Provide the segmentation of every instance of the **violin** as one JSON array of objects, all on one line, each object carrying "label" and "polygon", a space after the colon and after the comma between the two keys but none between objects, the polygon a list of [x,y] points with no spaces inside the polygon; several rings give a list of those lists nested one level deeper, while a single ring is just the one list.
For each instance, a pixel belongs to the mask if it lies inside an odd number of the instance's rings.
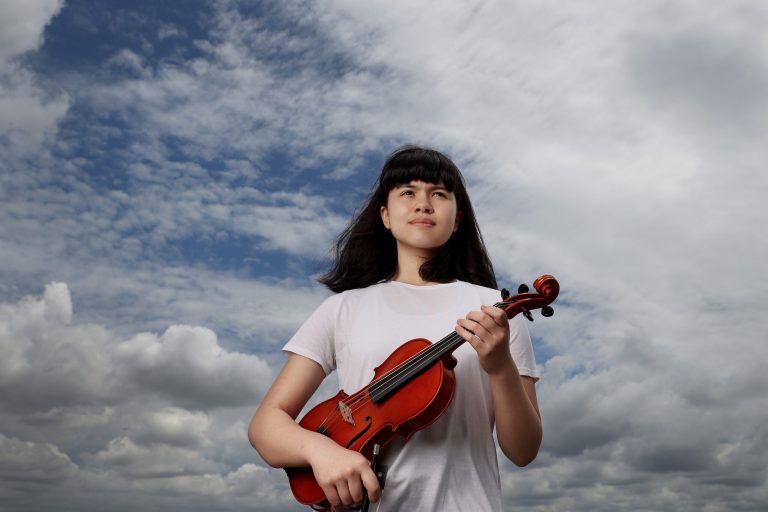
[{"label": "violin", "polygon": [[[370,383],[350,396],[342,390],[333,397],[315,406],[300,420],[299,425],[327,436],[346,448],[360,452],[370,460],[376,445],[384,447],[397,435],[408,441],[413,434],[435,422],[448,408],[454,393],[456,381],[453,369],[457,362],[452,354],[465,340],[454,331],[433,344],[428,339],[418,338],[407,341],[390,354],[386,360],[374,370],[374,378]],[[551,275],[543,275],[534,282],[535,293],[523,284],[518,289],[518,294],[510,296],[508,291],[502,290],[502,301],[493,305],[505,311],[509,319],[521,313],[532,322],[531,310],[540,309],[543,316],[550,317],[554,312],[550,305],[559,294],[559,283]],[[310,467],[286,468],[292,493],[297,501],[321,512],[332,509]]]}]

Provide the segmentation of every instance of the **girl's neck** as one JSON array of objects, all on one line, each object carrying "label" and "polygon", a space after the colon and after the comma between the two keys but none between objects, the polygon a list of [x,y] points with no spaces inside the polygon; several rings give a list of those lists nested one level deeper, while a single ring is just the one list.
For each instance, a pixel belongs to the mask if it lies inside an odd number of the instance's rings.
[{"label": "girl's neck", "polygon": [[429,281],[425,281],[419,274],[419,270],[422,264],[427,260],[427,256],[423,255],[410,254],[405,251],[399,250],[398,257],[397,267],[394,275],[391,280],[408,284],[420,286],[432,285],[437,283]]},{"label": "girl's neck", "polygon": [[423,280],[417,271],[416,276],[409,274],[401,274],[398,270],[391,280],[393,281],[419,286],[426,286],[436,284],[436,283]]}]

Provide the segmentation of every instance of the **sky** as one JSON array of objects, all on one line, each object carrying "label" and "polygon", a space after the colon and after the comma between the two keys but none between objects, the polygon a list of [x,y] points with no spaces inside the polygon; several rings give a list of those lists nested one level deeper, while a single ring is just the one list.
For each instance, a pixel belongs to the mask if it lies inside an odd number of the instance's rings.
[{"label": "sky", "polygon": [[[522,469],[500,459],[502,494],[507,511],[759,511],[768,503],[768,325],[765,320],[768,196],[768,4],[753,1],[457,1],[283,1],[5,0],[0,3],[0,506],[4,511],[69,510],[296,511],[283,471],[268,467],[247,442],[245,428],[284,359],[280,348],[328,293],[314,279],[328,267],[331,244],[367,195],[388,153],[404,143],[426,144],[450,155],[462,169],[501,286],[512,288],[551,273],[562,285],[554,317],[529,324],[542,377],[536,386],[546,434],[537,461]],[[333,376],[321,386],[313,402],[336,394]]]}]

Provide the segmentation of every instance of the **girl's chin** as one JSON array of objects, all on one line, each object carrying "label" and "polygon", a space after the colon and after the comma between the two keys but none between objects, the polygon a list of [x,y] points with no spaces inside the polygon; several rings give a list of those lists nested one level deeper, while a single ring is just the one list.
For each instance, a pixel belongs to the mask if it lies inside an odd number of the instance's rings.
[{"label": "girl's chin", "polygon": [[437,255],[444,244],[420,243],[402,243],[402,242],[398,244],[398,251],[404,251],[415,254],[424,258],[429,258]]}]

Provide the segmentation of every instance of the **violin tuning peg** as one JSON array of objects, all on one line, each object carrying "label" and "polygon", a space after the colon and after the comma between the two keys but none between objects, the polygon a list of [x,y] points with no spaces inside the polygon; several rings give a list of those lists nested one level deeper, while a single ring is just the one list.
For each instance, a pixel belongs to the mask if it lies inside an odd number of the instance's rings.
[{"label": "violin tuning peg", "polygon": [[508,289],[504,288],[502,288],[501,293],[502,300],[506,300],[510,295],[510,293]]},{"label": "violin tuning peg", "polygon": [[518,293],[526,293],[529,291],[529,287],[525,284],[521,284],[518,288]]},{"label": "violin tuning peg", "polygon": [[546,317],[550,317],[554,315],[554,310],[551,306],[547,305],[541,308],[541,312],[542,316]]},{"label": "violin tuning peg", "polygon": [[523,316],[527,319],[532,322],[534,321],[534,319],[531,313],[527,308],[523,307],[521,307],[521,309]]}]

